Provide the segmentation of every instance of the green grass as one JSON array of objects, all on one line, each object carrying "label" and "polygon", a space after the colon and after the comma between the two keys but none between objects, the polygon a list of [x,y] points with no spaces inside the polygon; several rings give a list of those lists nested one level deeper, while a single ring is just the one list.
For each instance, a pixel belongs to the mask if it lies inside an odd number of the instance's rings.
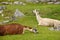
[{"label": "green grass", "polygon": [[[28,31],[25,31],[25,33],[20,35],[21,34],[16,35],[12,35],[0,36],[0,40],[60,40],[60,31],[51,31],[48,29],[49,27],[42,26],[38,26],[38,24],[34,14],[33,15],[32,10],[36,8],[37,9],[39,9],[40,13],[40,14],[42,17],[46,17],[50,18],[59,19],[60,21],[60,5],[53,5],[52,3],[52,5],[38,4],[32,4],[28,3],[26,6],[16,5],[6,5],[7,7],[6,11],[7,10],[12,10],[14,14],[15,9],[17,8],[25,14],[26,16],[18,19],[15,21],[13,22],[19,23],[23,25],[30,26],[34,28],[37,28],[39,33],[37,34],[32,33]],[[1,19],[0,21],[2,21],[3,19],[4,18],[0,16],[0,20]],[[55,14],[56,14],[56,15],[55,16]],[[57,16],[57,17],[56,18],[56,16]]]},{"label": "green grass", "polygon": [[35,18],[36,17],[25,17],[23,18],[22,18],[15,22],[22,24],[23,25],[25,25],[30,26],[34,28],[35,27],[38,29],[39,33],[37,34],[32,33],[28,31],[25,31],[25,33],[21,35],[20,34],[18,35],[12,35],[0,36],[0,40],[60,40],[60,31],[51,31],[47,28],[49,27],[38,26],[36,21]]},{"label": "green grass", "polygon": [[[21,11],[26,15],[29,16],[33,16],[34,14],[32,12],[33,9],[38,9],[40,11],[40,15],[43,17],[47,17],[52,18],[59,19],[60,15],[59,17],[60,14],[60,5],[55,5],[51,4],[51,5],[39,4],[32,4],[28,3],[28,4],[25,5],[27,6],[15,5],[7,5],[8,9],[6,10],[10,10],[15,11],[15,9],[19,9]],[[57,15],[58,17],[56,17]],[[56,16],[55,15],[56,13]],[[51,15],[51,16],[50,17],[50,15]]]}]

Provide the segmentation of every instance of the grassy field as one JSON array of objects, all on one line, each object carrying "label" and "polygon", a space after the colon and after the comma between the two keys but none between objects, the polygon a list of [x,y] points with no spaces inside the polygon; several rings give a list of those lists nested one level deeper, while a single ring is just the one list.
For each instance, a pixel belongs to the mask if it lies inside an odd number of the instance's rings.
[{"label": "grassy field", "polygon": [[[37,21],[34,14],[33,15],[32,10],[36,8],[36,9],[40,10],[40,13],[41,17],[44,17],[56,19],[60,20],[60,5],[53,5],[52,3],[52,5],[38,4],[32,4],[28,3],[26,6],[18,5],[6,5],[7,7],[6,11],[7,10],[12,10],[14,14],[15,9],[17,9],[17,8],[25,14],[27,16],[17,19],[19,20],[14,21],[17,23],[19,23],[23,25],[30,26],[34,28],[35,27],[38,29],[39,33],[37,34],[32,33],[28,31],[25,31],[25,34],[19,35],[21,34],[16,35],[12,35],[0,36],[0,40],[60,40],[60,31],[51,31],[48,29],[49,27],[42,26],[38,26],[37,23]],[[0,21],[4,19],[3,18],[3,17],[0,16],[0,20],[1,19]]]}]

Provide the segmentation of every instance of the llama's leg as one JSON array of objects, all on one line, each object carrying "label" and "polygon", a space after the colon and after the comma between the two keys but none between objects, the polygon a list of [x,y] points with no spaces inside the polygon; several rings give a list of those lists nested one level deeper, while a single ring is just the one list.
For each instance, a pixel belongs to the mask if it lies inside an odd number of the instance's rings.
[{"label": "llama's leg", "polygon": [[40,25],[39,23],[38,25]]},{"label": "llama's leg", "polygon": [[24,34],[26,29],[27,28],[23,28],[23,30],[22,34]]},{"label": "llama's leg", "polygon": [[54,24],[49,25],[52,26],[48,29],[52,31],[54,30]]},{"label": "llama's leg", "polygon": [[22,34],[24,34],[25,30],[23,30]]},{"label": "llama's leg", "polygon": [[53,31],[55,29],[52,27],[50,27],[49,30]]},{"label": "llama's leg", "polygon": [[55,30],[58,31],[60,30],[60,25],[57,25]]},{"label": "llama's leg", "polygon": [[58,23],[54,23],[54,29],[55,31],[59,31],[59,24]]},{"label": "llama's leg", "polygon": [[57,27],[58,31],[60,31],[60,25]]}]

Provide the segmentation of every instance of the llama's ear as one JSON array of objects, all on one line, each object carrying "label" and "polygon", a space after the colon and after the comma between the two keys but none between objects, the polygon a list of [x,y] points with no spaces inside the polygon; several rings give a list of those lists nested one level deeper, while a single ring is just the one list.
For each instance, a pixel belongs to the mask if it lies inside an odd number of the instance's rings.
[{"label": "llama's ear", "polygon": [[34,8],[33,13],[37,14],[35,13],[39,13],[39,9],[35,9]]},{"label": "llama's ear", "polygon": [[31,12],[36,13],[36,9],[35,9]]}]

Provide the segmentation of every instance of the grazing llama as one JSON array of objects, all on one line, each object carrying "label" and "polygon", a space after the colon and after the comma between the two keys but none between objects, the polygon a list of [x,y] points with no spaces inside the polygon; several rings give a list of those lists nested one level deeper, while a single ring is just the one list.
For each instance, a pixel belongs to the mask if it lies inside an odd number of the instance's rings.
[{"label": "grazing llama", "polygon": [[32,31],[30,32],[37,33],[37,29],[31,27],[25,26],[17,23],[14,23],[10,24],[0,25],[0,36],[3,36],[8,34],[9,35],[20,34],[24,34],[25,30]]},{"label": "grazing llama", "polygon": [[43,18],[39,15],[39,11],[36,10],[36,9],[32,11],[34,12],[32,13],[36,14],[36,18],[38,22],[38,25],[46,26],[50,26],[53,27],[49,30],[60,30],[60,21],[58,20],[47,18]]}]

